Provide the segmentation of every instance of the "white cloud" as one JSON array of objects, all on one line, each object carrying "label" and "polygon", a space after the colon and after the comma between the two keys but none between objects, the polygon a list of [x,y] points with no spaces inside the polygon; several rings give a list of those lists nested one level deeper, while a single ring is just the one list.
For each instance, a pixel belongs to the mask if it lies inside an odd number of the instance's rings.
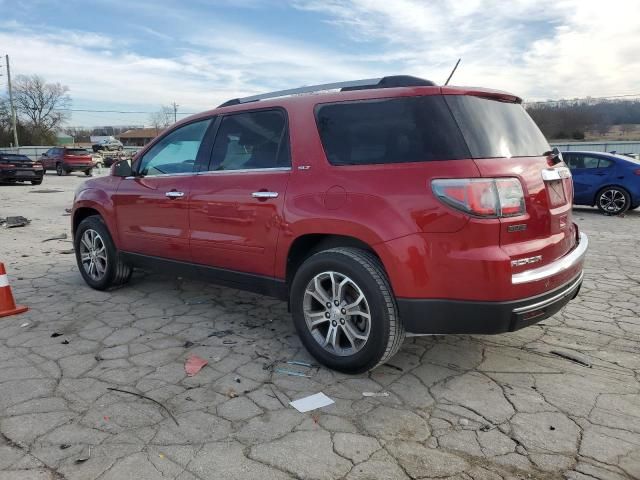
[{"label": "white cloud", "polygon": [[[76,30],[34,28],[12,21],[0,22],[0,45],[11,55],[14,74],[38,74],[69,86],[75,107],[91,106],[97,102],[111,102],[125,109],[130,105],[152,110],[175,100],[183,111],[202,111],[233,97],[301,85],[395,74],[414,74],[442,83],[458,57],[463,59],[452,83],[505,89],[530,99],[639,93],[638,81],[640,74],[640,3],[636,0],[610,0],[605,9],[598,0],[516,0],[508,2],[489,0],[428,1],[424,0],[290,0],[293,7],[313,14],[315,22],[328,22],[336,37],[320,44],[304,44],[294,38],[262,34],[255,28],[229,24],[204,25],[185,11],[171,12],[192,27],[188,34],[155,29],[151,22],[121,34],[108,35]],[[146,34],[174,51],[158,57],[140,51],[133,34]],[[75,114],[72,123],[107,123],[106,117]],[[264,0],[244,0],[242,6],[259,8]],[[153,5],[135,4],[135,9],[158,13]],[[340,49],[345,43],[351,54]],[[128,117],[120,117],[119,123],[125,123]]]}]

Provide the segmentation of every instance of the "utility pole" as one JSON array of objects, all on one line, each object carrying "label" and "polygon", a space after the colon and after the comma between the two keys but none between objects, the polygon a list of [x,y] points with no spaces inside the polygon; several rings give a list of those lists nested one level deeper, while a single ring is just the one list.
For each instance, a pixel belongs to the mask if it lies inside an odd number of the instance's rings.
[{"label": "utility pole", "polygon": [[174,113],[174,123],[178,122],[177,121],[177,110],[179,106],[175,101],[172,104],[173,109]]},{"label": "utility pole", "polygon": [[10,105],[14,137],[14,147],[19,147],[17,127],[16,112],[13,101],[12,88],[10,71],[9,56],[8,54],[5,55],[6,63],[7,75],[8,83],[9,101]]}]

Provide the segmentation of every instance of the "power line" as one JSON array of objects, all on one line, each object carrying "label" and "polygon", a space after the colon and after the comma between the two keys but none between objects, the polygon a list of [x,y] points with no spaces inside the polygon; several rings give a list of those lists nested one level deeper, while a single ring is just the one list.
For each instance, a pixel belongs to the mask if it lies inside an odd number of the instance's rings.
[{"label": "power line", "polygon": [[[84,112],[89,113],[108,113],[131,114],[148,114],[157,113],[150,111],[131,111],[109,110],[83,109],[62,108],[57,108],[56,111]],[[175,115],[192,115],[199,112],[177,112],[176,110]]]}]

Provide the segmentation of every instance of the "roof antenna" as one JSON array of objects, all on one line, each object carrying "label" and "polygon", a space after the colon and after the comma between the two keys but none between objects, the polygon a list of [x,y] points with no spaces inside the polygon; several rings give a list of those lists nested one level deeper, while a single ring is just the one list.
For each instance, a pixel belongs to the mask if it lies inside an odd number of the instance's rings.
[{"label": "roof antenna", "polygon": [[444,85],[448,85],[448,84],[455,72],[461,60],[461,58],[459,58],[456,63],[454,67],[446,81]]}]

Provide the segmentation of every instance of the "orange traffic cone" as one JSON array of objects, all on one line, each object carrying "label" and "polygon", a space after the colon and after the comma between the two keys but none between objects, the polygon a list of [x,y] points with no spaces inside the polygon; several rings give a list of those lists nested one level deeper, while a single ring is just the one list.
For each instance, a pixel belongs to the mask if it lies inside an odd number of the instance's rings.
[{"label": "orange traffic cone", "polygon": [[0,317],[3,317],[12,315],[22,313],[28,310],[27,306],[16,305],[13,296],[9,283],[4,264],[0,262]]}]

